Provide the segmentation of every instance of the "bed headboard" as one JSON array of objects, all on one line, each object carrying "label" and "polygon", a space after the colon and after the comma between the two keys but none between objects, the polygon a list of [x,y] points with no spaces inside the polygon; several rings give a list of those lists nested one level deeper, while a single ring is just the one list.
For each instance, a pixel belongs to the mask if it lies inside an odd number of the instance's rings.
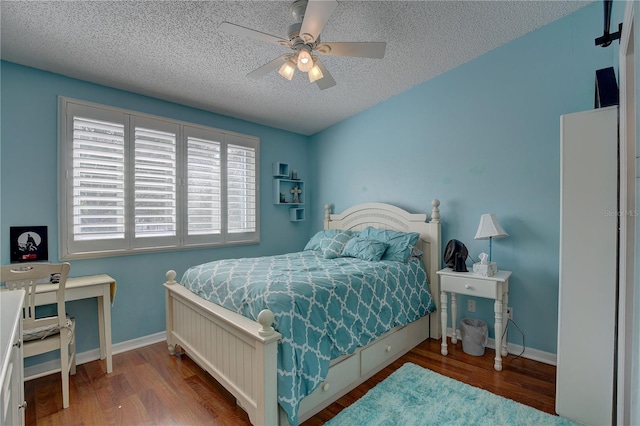
[{"label": "bed headboard", "polygon": [[[440,302],[439,281],[436,273],[441,267],[441,231],[439,206],[441,202],[435,198],[432,202],[431,220],[427,221],[427,214],[413,214],[393,205],[382,203],[366,203],[351,207],[339,214],[332,214],[330,205],[325,205],[324,229],[339,229],[360,231],[369,226],[384,229],[389,229],[404,232],[416,232],[421,235],[417,245],[419,249],[423,251],[422,261],[428,274],[430,291],[437,307],[440,308]],[[437,339],[441,337],[440,316],[437,312],[430,315],[430,337]]]}]

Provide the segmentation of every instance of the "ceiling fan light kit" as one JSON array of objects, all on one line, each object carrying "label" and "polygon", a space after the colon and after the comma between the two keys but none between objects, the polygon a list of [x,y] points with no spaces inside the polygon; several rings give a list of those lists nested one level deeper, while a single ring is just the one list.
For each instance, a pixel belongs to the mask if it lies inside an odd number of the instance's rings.
[{"label": "ceiling fan light kit", "polygon": [[323,74],[319,67],[316,65],[314,65],[308,74],[309,80],[312,84],[313,83],[323,78]]},{"label": "ceiling fan light kit", "polygon": [[295,70],[295,64],[292,60],[288,60],[280,67],[279,72],[280,75],[289,81],[292,80]]},{"label": "ceiling fan light kit", "polygon": [[320,34],[331,16],[338,5],[336,0],[294,0],[289,9],[290,14],[297,22],[288,27],[288,40],[234,24],[224,22],[219,26],[219,30],[287,47],[295,52],[291,55],[283,55],[277,58],[248,74],[248,77],[257,79],[277,69],[280,75],[288,80],[292,80],[296,66],[300,71],[308,73],[309,81],[316,83],[321,91],[336,85],[335,81],[321,61],[316,56],[312,56],[313,51],[321,55],[334,56],[344,56],[380,59],[384,57],[386,46],[385,42],[354,42],[320,43]]},{"label": "ceiling fan light kit", "polygon": [[314,67],[313,61],[309,52],[304,48],[303,48],[298,52],[297,66],[300,71],[304,72],[308,72]]}]

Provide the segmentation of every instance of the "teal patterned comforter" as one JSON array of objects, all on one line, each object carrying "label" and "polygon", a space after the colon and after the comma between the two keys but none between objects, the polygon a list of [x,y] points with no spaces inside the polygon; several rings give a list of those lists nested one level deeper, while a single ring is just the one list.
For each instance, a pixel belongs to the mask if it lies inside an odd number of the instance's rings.
[{"label": "teal patterned comforter", "polygon": [[185,272],[181,284],[201,297],[254,320],[262,309],[269,308],[275,314],[275,328],[283,335],[278,350],[278,401],[287,414],[291,425],[298,425],[298,408],[300,401],[318,387],[326,377],[331,359],[354,352],[358,347],[366,345],[395,326],[410,323],[435,310],[435,304],[429,292],[426,273],[421,262],[415,258],[406,263],[393,261],[372,262],[350,257],[324,259],[319,251],[305,251],[295,253],[266,257],[220,260],[192,267]]}]

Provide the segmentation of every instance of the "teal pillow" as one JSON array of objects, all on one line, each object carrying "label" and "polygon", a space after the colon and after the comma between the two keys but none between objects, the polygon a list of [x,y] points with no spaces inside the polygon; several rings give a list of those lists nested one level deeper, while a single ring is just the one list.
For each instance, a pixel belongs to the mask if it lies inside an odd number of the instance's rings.
[{"label": "teal pillow", "polygon": [[324,236],[320,241],[320,251],[322,252],[322,256],[327,259],[334,259],[340,257],[343,250],[348,241],[352,239],[353,235],[350,231],[341,231],[332,236]]},{"label": "teal pillow", "polygon": [[311,238],[303,249],[304,251],[308,250],[321,251],[321,240],[325,238],[334,238],[337,234],[345,233],[352,236],[357,233],[350,231],[346,230],[334,229],[328,229],[319,231]]},{"label": "teal pillow", "polygon": [[388,247],[388,244],[378,241],[365,239],[361,237],[356,237],[349,240],[346,244],[342,252],[342,257],[354,257],[369,261],[379,261]]},{"label": "teal pillow", "polygon": [[382,256],[382,260],[391,260],[403,262],[407,262],[412,252],[412,250],[419,238],[419,234],[414,232],[408,233],[397,231],[368,227],[359,233],[362,238],[379,241],[388,244],[388,248]]}]

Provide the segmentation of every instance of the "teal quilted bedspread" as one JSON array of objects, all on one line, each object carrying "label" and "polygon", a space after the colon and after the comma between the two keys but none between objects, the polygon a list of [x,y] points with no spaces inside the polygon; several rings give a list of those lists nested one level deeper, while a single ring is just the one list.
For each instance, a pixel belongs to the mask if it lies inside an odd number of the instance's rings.
[{"label": "teal quilted bedspread", "polygon": [[269,308],[275,315],[275,328],[283,335],[278,350],[278,401],[287,414],[291,425],[298,425],[298,408],[300,401],[318,387],[326,377],[331,359],[354,352],[358,347],[366,345],[395,326],[408,324],[435,310],[435,305],[428,288],[427,275],[421,262],[417,258],[407,262],[388,261],[372,262],[354,258],[324,259],[319,251],[304,251],[295,253],[265,257],[222,260],[195,266],[187,270],[181,280],[181,284],[201,297],[254,320],[262,309]]}]

